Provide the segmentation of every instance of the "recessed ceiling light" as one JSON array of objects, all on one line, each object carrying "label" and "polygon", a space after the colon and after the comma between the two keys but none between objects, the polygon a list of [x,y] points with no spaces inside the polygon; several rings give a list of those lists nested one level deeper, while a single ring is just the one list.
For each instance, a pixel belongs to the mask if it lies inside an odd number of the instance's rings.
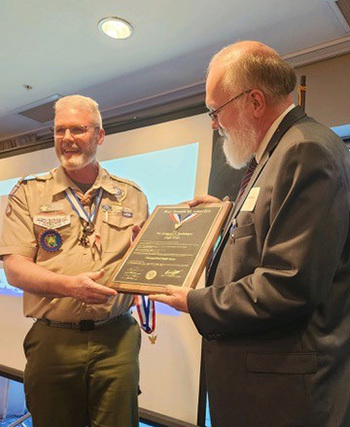
[{"label": "recessed ceiling light", "polygon": [[109,17],[103,19],[99,21],[98,26],[101,31],[108,36],[115,39],[125,39],[131,36],[132,32],[133,32],[133,28],[130,23],[120,18],[114,17]]}]

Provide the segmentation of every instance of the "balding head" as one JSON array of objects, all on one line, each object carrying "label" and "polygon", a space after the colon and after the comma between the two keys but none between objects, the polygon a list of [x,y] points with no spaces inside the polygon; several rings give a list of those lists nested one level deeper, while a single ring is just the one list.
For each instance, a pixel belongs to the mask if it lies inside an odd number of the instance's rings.
[{"label": "balding head", "polygon": [[218,83],[222,90],[230,94],[238,89],[259,89],[270,99],[276,101],[281,98],[285,98],[295,89],[296,83],[296,76],[293,68],[277,54],[275,50],[260,42],[254,41],[241,41],[225,47],[214,56],[209,64],[208,79],[214,70],[216,77],[221,76]]},{"label": "balding head", "polygon": [[224,48],[213,57],[209,67],[206,88],[206,103],[211,112],[212,128],[217,130],[225,137],[224,151],[230,165],[236,168],[244,166],[257,151],[267,132],[273,123],[292,103],[291,93],[294,89],[296,84],[296,76],[293,68],[280,57],[276,51],[260,42],[252,41],[243,41],[231,45]]}]

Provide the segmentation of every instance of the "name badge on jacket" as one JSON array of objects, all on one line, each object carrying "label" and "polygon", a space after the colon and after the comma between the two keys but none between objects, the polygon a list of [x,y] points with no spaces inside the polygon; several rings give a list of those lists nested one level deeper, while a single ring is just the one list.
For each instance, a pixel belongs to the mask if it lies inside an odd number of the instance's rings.
[{"label": "name badge on jacket", "polygon": [[246,211],[251,212],[254,210],[260,191],[260,187],[253,187],[250,191],[244,203],[241,208],[241,211]]}]

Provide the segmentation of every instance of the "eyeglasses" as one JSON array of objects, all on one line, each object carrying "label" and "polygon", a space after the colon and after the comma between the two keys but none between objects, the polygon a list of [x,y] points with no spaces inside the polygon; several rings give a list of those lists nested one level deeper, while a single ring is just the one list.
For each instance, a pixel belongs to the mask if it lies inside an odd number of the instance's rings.
[{"label": "eyeglasses", "polygon": [[66,133],[67,128],[73,137],[79,137],[84,135],[90,127],[91,128],[98,129],[98,126],[88,125],[80,125],[78,126],[67,127],[61,126],[52,127],[51,129],[56,137],[63,138]]},{"label": "eyeglasses", "polygon": [[242,92],[237,95],[229,100],[218,108],[212,111],[208,112],[209,117],[213,120],[217,122],[218,120],[218,113],[225,107],[230,103],[236,100],[242,96],[251,92],[252,90],[253,89],[249,89]]}]

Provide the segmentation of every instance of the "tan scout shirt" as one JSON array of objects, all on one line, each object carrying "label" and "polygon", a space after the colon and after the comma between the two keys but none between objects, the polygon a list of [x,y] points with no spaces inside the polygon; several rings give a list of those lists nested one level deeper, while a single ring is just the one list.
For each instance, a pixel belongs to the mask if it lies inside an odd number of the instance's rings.
[{"label": "tan scout shirt", "polygon": [[[95,246],[85,247],[78,242],[82,232],[82,224],[78,215],[72,208],[65,194],[65,190],[70,187],[81,197],[81,191],[67,176],[62,167],[51,170],[49,174],[21,182],[9,198],[9,204],[4,217],[3,230],[0,242],[0,256],[7,254],[17,254],[32,258],[37,264],[51,271],[68,275],[75,275],[80,273],[105,269],[105,276],[98,282],[105,285],[130,244],[133,225],[140,225],[148,216],[148,206],[146,197],[136,184],[109,174],[99,166],[99,172],[95,182],[84,197],[93,201],[97,190],[102,186],[103,190],[102,199],[96,214],[95,229],[100,236],[101,252]],[[87,304],[72,298],[46,298],[24,291],[24,315],[28,317],[41,318],[64,322],[77,322],[83,319],[104,320],[126,312],[132,303],[133,297],[121,294],[111,298],[104,304]],[[62,246],[54,252],[45,251],[39,237],[47,229],[56,229],[62,239]],[[95,206],[92,201],[92,206],[85,206],[87,211]]]}]

